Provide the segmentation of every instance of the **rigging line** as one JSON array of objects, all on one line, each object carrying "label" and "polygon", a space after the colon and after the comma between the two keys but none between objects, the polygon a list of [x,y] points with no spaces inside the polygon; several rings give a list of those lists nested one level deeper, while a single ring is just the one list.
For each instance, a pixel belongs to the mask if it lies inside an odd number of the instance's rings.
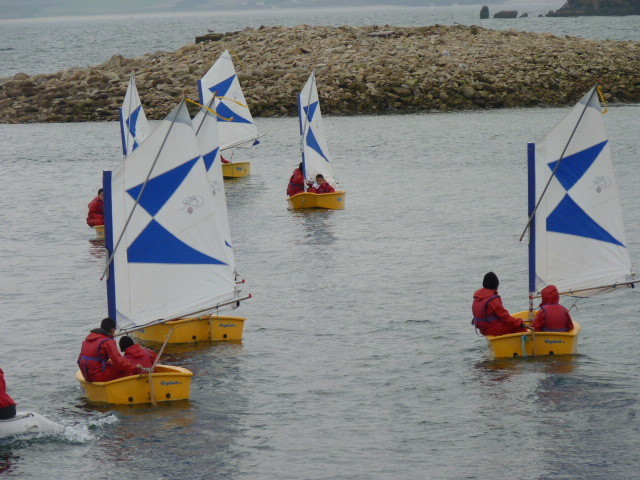
[{"label": "rigging line", "polygon": [[248,110],[248,106],[234,99],[222,96],[218,96],[217,98],[233,102],[244,108],[247,108]]},{"label": "rigging line", "polygon": [[[185,98],[185,100],[202,108],[217,116],[225,121],[231,121],[235,118],[234,117],[226,118],[220,115],[214,110],[203,105],[188,98]],[[218,98],[223,98],[221,97],[217,97],[214,95],[213,99]]]},{"label": "rigging line", "polygon": [[[103,280],[108,271],[126,230],[135,210],[138,205],[140,200],[146,189],[148,182],[171,131],[175,123],[180,107],[173,118],[166,134],[158,151],[141,189],[131,210],[120,235],[108,259],[104,270],[100,280]],[[179,108],[184,102],[184,98],[179,105]]]},{"label": "rigging line", "polygon": [[[306,169],[304,150],[304,147],[306,132],[309,125],[308,110],[306,113],[303,105],[301,105],[300,112],[302,114],[304,114],[304,120],[305,120],[301,134],[301,150],[303,162],[303,170],[307,170]],[[313,80],[309,90],[309,93],[307,101],[307,108],[309,107],[313,90],[317,90],[315,74],[315,69],[312,72],[312,78]],[[307,187],[306,188],[307,183],[306,172],[303,171],[303,188],[306,193]]]},{"label": "rigging line", "polygon": [[[207,107],[201,105],[202,108],[214,113],[216,113],[215,111],[210,108],[211,107],[212,107],[216,97],[215,94],[211,99]],[[206,117],[205,113],[202,120],[195,133],[196,135],[197,136],[205,122]],[[196,103],[197,105],[197,102],[193,102],[191,103]]]},{"label": "rigging line", "polygon": [[560,165],[577,129],[578,128],[585,113],[590,104],[593,97],[596,92],[596,87],[594,87],[589,98],[586,102],[583,110],[561,154],[559,159],[546,184],[539,199],[536,204],[533,211],[530,215],[523,231],[519,239],[521,242],[529,228],[537,210],[546,192]]}]

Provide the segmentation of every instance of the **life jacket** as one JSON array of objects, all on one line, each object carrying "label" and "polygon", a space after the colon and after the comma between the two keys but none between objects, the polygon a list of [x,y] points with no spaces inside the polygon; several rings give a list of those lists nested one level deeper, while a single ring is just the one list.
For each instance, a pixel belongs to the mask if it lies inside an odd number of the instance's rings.
[{"label": "life jacket", "polygon": [[488,303],[492,300],[499,297],[499,295],[494,295],[477,300],[475,298],[472,307],[473,318],[471,324],[477,327],[479,322],[487,323],[492,322],[498,320],[498,317],[494,315],[487,315],[487,311]]},{"label": "life jacket", "polygon": [[[304,192],[304,177],[302,173],[299,169],[296,169],[290,178],[287,189],[287,195],[292,196],[297,193]],[[294,180],[299,180],[301,183],[294,183]]]},{"label": "life jacket", "polygon": [[565,332],[567,323],[566,318],[565,307],[559,304],[546,304],[539,307],[544,311],[545,326],[540,331],[555,332]]},{"label": "life jacket", "polygon": [[105,351],[100,352],[101,345],[107,341],[112,340],[112,337],[106,337],[101,339],[93,341],[83,341],[81,352],[78,358],[77,363],[86,381],[89,381],[89,368],[92,364],[91,362],[100,362],[100,371],[105,371],[109,358]]}]

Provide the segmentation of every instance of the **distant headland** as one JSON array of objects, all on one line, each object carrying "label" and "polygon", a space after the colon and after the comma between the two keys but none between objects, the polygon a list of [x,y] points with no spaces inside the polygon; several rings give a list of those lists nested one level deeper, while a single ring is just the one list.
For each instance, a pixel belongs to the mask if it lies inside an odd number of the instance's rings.
[{"label": "distant headland", "polygon": [[548,13],[547,16],[552,17],[589,16],[612,16],[635,15],[640,15],[640,0],[567,0],[564,6],[557,10]]},{"label": "distant headland", "polygon": [[187,45],[174,52],[154,52],[132,60],[118,55],[99,65],[31,76],[22,74],[0,80],[0,123],[109,121],[116,120],[131,71],[135,72],[140,95],[148,117],[162,119],[182,97],[198,99],[197,82],[225,49],[231,52],[248,103],[254,115],[260,117],[297,115],[296,96],[311,71],[315,69],[323,112],[334,115],[374,114],[512,107],[571,105],[597,82],[601,82],[608,102],[640,103],[640,85],[637,73],[640,69],[640,42],[595,40],[515,31],[497,31],[474,26],[454,26],[394,27],[390,26],[332,27],[303,25],[295,27],[264,27],[214,35],[202,42]]}]

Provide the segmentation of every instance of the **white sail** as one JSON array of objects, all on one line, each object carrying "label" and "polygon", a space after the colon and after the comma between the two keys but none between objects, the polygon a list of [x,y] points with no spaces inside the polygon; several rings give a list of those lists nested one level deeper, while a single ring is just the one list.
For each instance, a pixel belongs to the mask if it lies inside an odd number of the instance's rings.
[{"label": "white sail", "polygon": [[222,233],[217,228],[214,201],[204,163],[200,153],[187,109],[183,101],[171,112],[140,146],[113,171],[104,173],[106,233],[106,246],[113,259],[109,269],[108,290],[109,315],[117,320],[120,329],[185,316],[234,298],[235,283],[232,267],[227,263],[228,251]]},{"label": "white sail", "polygon": [[[221,163],[218,136],[217,118],[215,114],[208,110],[203,108],[193,119],[193,127],[196,134],[197,142],[199,149],[204,161],[207,172],[214,201],[214,214],[216,221],[216,228],[221,232],[224,239],[228,254],[226,262],[235,270],[235,261],[232,246],[224,184]],[[213,109],[211,100],[207,108]]]},{"label": "white sail", "polygon": [[530,291],[537,292],[547,285],[555,284],[561,292],[594,288],[631,280],[633,276],[608,139],[595,87],[586,94],[565,118],[541,142],[529,145],[529,214],[537,206],[531,227],[530,260]]},{"label": "white sail", "polygon": [[200,103],[204,105],[208,105],[213,96],[217,96],[215,108],[219,115],[218,122],[220,150],[236,147],[250,147],[258,142],[258,131],[255,125],[246,101],[229,52],[225,51],[206,74],[199,81]]},{"label": "white sail", "polygon": [[317,174],[322,174],[327,182],[335,186],[328,149],[324,133],[315,76],[315,71],[310,76],[298,97],[299,116],[304,174],[308,182],[314,182]]},{"label": "white sail", "polygon": [[140,145],[150,133],[150,128],[140,101],[135,82],[135,77],[132,73],[122,107],[120,109],[120,120],[123,155],[126,157]]}]

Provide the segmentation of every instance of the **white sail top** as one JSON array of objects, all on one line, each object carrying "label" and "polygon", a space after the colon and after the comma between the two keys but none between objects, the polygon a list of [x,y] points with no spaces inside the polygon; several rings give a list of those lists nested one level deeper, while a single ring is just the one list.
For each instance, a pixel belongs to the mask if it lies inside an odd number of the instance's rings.
[{"label": "white sail top", "polygon": [[[203,108],[193,119],[193,127],[196,134],[197,142],[199,149],[204,161],[207,172],[214,201],[214,214],[216,221],[217,229],[222,232],[228,254],[226,262],[231,268],[235,269],[235,261],[232,246],[225,192],[222,170],[218,137],[218,125],[217,118],[215,114]],[[213,101],[213,97],[207,107],[212,109]]]},{"label": "white sail top", "polygon": [[225,51],[206,74],[199,81],[200,103],[207,106],[213,96],[220,97],[216,99],[215,110],[219,113],[218,123],[220,149],[223,150],[234,147],[250,147],[257,143],[258,133],[243,93],[229,52]]},{"label": "white sail top", "polygon": [[298,97],[299,116],[304,174],[308,181],[315,182],[316,174],[322,174],[327,182],[335,186],[328,149],[324,133],[315,76],[315,71],[310,76]]},{"label": "white sail top", "polygon": [[134,74],[132,73],[122,107],[120,109],[120,120],[123,155],[126,157],[141,144],[150,133],[150,127],[145,115],[136,87]]},{"label": "white sail top", "polygon": [[[608,139],[595,87],[586,94],[564,119],[540,142],[529,147],[529,214],[533,212],[535,205],[539,202],[531,227],[532,239],[529,250],[530,260],[530,290],[535,293],[552,283],[562,292],[600,287],[632,279],[632,271]],[[544,189],[551,177],[549,185],[543,196]]]},{"label": "white sail top", "polygon": [[109,315],[117,320],[119,328],[126,328],[189,315],[234,298],[235,283],[232,267],[227,263],[228,251],[222,233],[217,227],[214,198],[184,100],[170,113],[142,144],[113,171],[104,173],[106,246],[113,259],[109,269],[108,290]]}]

